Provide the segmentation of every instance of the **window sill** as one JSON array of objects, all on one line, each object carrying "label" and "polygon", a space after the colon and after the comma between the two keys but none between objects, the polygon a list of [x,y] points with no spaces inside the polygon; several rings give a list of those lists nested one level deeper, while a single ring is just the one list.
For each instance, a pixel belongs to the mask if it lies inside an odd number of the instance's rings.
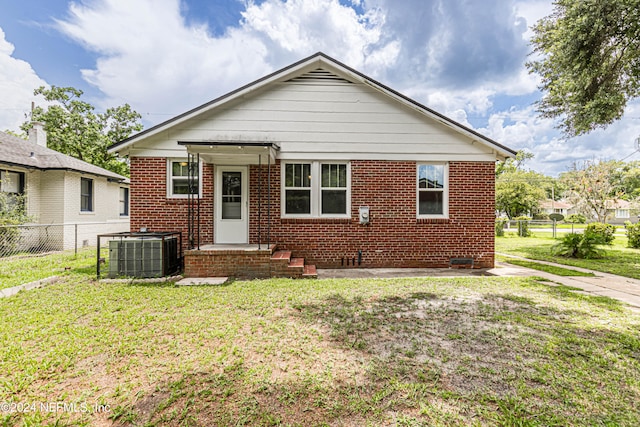
[{"label": "window sill", "polygon": [[79,214],[82,215],[95,215],[95,211],[80,211]]},{"label": "window sill", "polygon": [[450,219],[446,217],[429,217],[431,218],[424,217],[420,217],[416,219],[416,223],[421,224],[446,224],[450,223]]},{"label": "window sill", "polygon": [[298,217],[294,218],[290,217],[281,217],[281,223],[286,224],[301,224],[312,223],[335,224],[346,224],[351,223],[352,219],[349,217]]}]

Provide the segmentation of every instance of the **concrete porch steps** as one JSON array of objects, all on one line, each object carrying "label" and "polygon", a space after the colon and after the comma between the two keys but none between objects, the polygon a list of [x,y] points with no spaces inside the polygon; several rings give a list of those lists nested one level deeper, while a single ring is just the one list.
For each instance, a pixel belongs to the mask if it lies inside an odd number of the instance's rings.
[{"label": "concrete porch steps", "polygon": [[308,278],[317,278],[317,272],[314,265],[306,265],[304,258],[292,257],[292,251],[278,250],[271,255],[272,267],[272,277]]}]

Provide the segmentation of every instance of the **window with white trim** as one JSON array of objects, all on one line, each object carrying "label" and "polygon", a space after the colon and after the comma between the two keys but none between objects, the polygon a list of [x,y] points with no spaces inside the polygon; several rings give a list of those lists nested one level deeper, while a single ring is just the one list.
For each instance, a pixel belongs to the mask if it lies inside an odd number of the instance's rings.
[{"label": "window with white trim", "polygon": [[615,213],[615,217],[618,218],[630,218],[630,211],[627,209],[616,209]]},{"label": "window with white trim", "polygon": [[321,214],[340,214],[345,215],[347,212],[347,164],[321,164]]},{"label": "window with white trim", "polygon": [[0,171],[0,191],[7,193],[18,195],[24,193],[24,186],[25,174],[22,172],[4,171]]},{"label": "window with white trim", "polygon": [[128,216],[129,214],[129,188],[124,187],[120,187],[119,192],[119,212],[120,216]]},{"label": "window with white trim", "polygon": [[283,164],[282,179],[283,184],[282,199],[282,217],[350,217],[350,170],[349,163],[342,163],[313,161],[311,162],[288,162]]},{"label": "window with white trim", "polygon": [[[189,163],[186,158],[184,159],[169,159],[167,167],[167,196],[173,198],[187,198],[189,194]],[[191,194],[198,195],[199,194],[199,178],[201,170],[200,164],[195,169],[193,175],[194,180],[193,183],[194,188],[192,189]]]},{"label": "window with white trim", "polygon": [[417,164],[417,213],[418,217],[422,217],[429,218],[433,217],[438,218],[444,218],[448,216],[448,166],[445,164]]},{"label": "window with white trim", "polygon": [[81,178],[81,212],[93,212],[94,210],[93,204],[94,192],[93,180],[88,178]]},{"label": "window with white trim", "polygon": [[285,184],[284,197],[285,201],[284,212],[288,215],[311,215],[311,163],[289,163],[284,165],[285,169]]}]

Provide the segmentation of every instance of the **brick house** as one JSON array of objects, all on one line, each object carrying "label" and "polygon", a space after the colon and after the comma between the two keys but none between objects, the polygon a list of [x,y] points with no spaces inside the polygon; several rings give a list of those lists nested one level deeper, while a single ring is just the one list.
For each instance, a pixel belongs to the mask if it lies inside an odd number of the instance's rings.
[{"label": "brick house", "polygon": [[494,161],[516,155],[514,151],[430,109],[320,52],[230,93],[113,145],[110,150],[131,158],[131,230],[145,228],[150,231],[181,230],[186,237],[185,275],[194,276],[228,275],[242,277],[313,274],[314,267],[447,267],[455,257],[473,261],[474,267],[492,267],[494,263]]}]

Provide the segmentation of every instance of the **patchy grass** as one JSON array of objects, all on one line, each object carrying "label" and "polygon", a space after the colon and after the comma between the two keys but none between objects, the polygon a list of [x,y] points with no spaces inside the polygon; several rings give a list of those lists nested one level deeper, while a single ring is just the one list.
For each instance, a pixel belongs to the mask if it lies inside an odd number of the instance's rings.
[{"label": "patchy grass", "polygon": [[[29,403],[52,402],[87,404],[88,411],[0,413],[0,425],[134,425],[138,426],[219,425],[361,425],[438,426],[478,425],[567,426],[598,425],[634,426],[640,424],[637,403],[640,397],[640,317],[612,299],[584,295],[562,286],[548,286],[528,278],[437,278],[370,280],[269,280],[240,282],[218,287],[186,287],[96,283],[79,273],[70,275],[61,283],[0,300],[0,401]],[[100,404],[105,412],[90,410]]]},{"label": "patchy grass", "polygon": [[550,237],[534,237],[524,238],[512,236],[506,237],[496,237],[496,252],[520,256],[536,260],[542,260],[570,266],[580,267],[623,276],[640,279],[640,249],[627,248],[627,237],[617,235],[611,247],[604,246],[605,257],[601,259],[585,259],[567,258],[553,255],[550,248],[561,240]]},{"label": "patchy grass", "polygon": [[580,271],[551,265],[543,264],[538,262],[519,259],[503,256],[497,256],[496,259],[507,263],[541,271],[560,276],[592,277],[596,276],[593,273]]},{"label": "patchy grass", "polygon": [[0,258],[0,289],[3,289],[28,283],[53,276],[67,276],[77,273],[86,273],[93,272],[95,275],[96,249],[80,249],[76,255],[73,251],[68,251],[52,254],[38,255],[23,255],[5,258]]}]

